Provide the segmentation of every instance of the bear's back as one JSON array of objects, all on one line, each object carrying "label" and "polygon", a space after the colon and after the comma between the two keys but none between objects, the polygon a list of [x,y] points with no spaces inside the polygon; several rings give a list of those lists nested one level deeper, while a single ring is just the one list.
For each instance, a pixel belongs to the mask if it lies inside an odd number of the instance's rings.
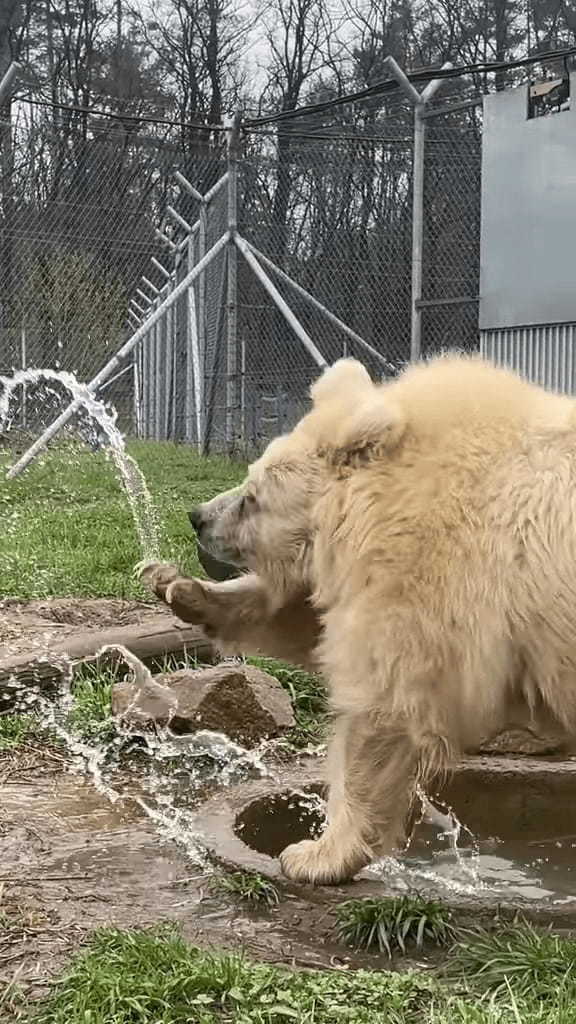
[{"label": "bear's back", "polygon": [[415,434],[424,437],[436,438],[455,429],[483,433],[495,426],[499,433],[509,430],[511,435],[524,434],[528,431],[564,431],[576,426],[575,416],[576,404],[573,399],[550,392],[523,379],[510,370],[495,366],[475,356],[461,356],[447,355],[410,368],[393,383],[381,385],[383,402],[392,399],[400,405],[407,423]]}]

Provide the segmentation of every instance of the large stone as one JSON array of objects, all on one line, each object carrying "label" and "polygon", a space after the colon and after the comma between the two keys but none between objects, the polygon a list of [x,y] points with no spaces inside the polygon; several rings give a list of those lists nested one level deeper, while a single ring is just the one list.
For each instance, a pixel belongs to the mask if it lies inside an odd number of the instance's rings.
[{"label": "large stone", "polygon": [[112,697],[112,710],[125,724],[141,727],[156,725],[162,727],[169,726],[173,732],[181,735],[204,730],[220,732],[247,747],[255,746],[263,739],[275,737],[295,725],[290,698],[275,678],[255,667],[240,664],[224,663],[214,667],[173,672],[154,676],[152,685],[140,687],[133,682],[119,683],[114,687]]},{"label": "large stone", "polygon": [[481,745],[479,753],[498,755],[552,756],[567,755],[575,752],[576,746],[576,741],[560,731],[519,728],[506,729],[486,740]]}]

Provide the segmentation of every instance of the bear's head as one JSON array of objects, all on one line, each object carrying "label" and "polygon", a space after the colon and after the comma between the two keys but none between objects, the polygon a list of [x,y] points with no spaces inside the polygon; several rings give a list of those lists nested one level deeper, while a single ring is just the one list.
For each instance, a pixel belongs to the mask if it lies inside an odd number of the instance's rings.
[{"label": "bear's head", "polygon": [[213,558],[258,573],[278,597],[279,604],[296,593],[310,590],[311,552],[315,529],[314,508],[318,500],[335,481],[356,471],[396,446],[404,430],[401,414],[382,385],[375,385],[362,364],[346,358],[328,368],[311,388],[312,407],[291,432],[272,441],[260,458],[251,465],[244,484],[192,509],[190,518],[201,545]]}]

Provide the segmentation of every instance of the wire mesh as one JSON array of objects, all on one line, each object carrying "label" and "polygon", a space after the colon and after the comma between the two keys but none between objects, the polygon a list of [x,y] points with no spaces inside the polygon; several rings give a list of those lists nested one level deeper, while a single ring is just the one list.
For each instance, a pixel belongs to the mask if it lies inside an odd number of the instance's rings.
[{"label": "wire mesh", "polygon": [[[84,118],[63,129],[24,110],[13,129],[9,189],[2,198],[0,228],[0,374],[26,365],[66,369],[87,382],[182,281],[229,228],[228,185],[214,189],[229,169],[223,135],[182,136],[172,130],[142,131]],[[374,356],[269,268],[263,267],[327,362],[349,354],[364,361],[375,378],[394,374],[409,360],[411,312],[413,109],[408,101],[397,96],[376,118],[366,109],[362,125],[297,124],[244,135],[238,166],[238,232],[374,349]],[[117,410],[122,430],[144,438],[186,441],[205,451],[250,452],[292,425],[306,407],[310,383],[319,374],[316,363],[239,251],[228,246],[146,333],[133,358],[102,391]],[[479,249],[481,120],[476,108],[431,117],[426,125],[422,319],[424,355],[452,346],[472,348],[478,344],[477,314]],[[21,424],[34,431],[44,423],[47,405],[29,400]],[[229,273],[236,265],[236,288],[229,290]],[[188,190],[174,176],[178,171],[194,188]],[[213,190],[209,204],[198,198]]]},{"label": "wire mesh", "polygon": [[426,122],[425,158],[422,333],[424,355],[450,348],[470,350],[479,346],[478,307],[480,261],[481,137],[482,114],[481,107],[473,106],[450,113],[435,112]]}]

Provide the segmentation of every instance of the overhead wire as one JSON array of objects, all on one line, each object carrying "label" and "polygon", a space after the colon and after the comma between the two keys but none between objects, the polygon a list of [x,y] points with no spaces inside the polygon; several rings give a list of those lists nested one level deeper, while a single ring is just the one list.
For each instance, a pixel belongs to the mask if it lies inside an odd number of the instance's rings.
[{"label": "overhead wire", "polygon": [[[490,74],[557,60],[567,61],[571,57],[576,56],[576,46],[557,50],[544,51],[529,56],[503,61],[469,63],[450,67],[429,67],[406,72],[406,77],[411,84],[426,83],[432,79],[445,80],[454,79],[474,74]],[[273,112],[258,117],[244,118],[240,126],[245,130],[251,130],[325,112],[339,107],[353,104],[363,100],[397,92],[401,87],[396,78],[389,77],[362,89],[313,104],[308,104],[289,110]],[[227,125],[211,124],[148,116],[126,112],[122,113],[106,111],[92,106],[88,107],[30,96],[16,95],[15,99],[26,103],[124,122],[158,125],[218,133],[228,131]]]}]

